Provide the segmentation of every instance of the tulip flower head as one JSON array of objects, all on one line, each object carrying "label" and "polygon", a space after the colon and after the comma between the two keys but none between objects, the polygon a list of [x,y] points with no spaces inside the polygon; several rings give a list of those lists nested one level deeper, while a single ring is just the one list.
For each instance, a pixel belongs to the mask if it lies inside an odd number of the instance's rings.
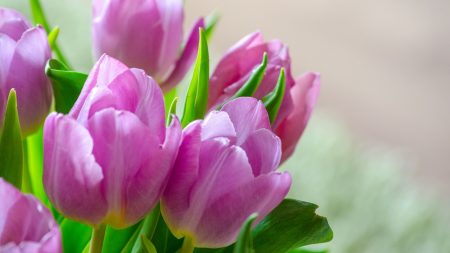
[{"label": "tulip flower head", "polygon": [[47,39],[46,31],[41,27],[32,27],[31,23],[20,13],[14,10],[4,8],[0,8],[0,124],[3,120],[3,116],[9,91],[14,88],[17,93],[19,118],[23,134],[27,135],[32,133],[40,127],[49,111],[52,100],[52,92],[50,83],[45,74],[45,67],[46,63],[51,56],[51,51]]},{"label": "tulip flower head", "polygon": [[181,54],[180,50],[183,40],[183,23],[184,19],[183,0],[135,0],[131,1],[115,0],[93,0],[93,16],[92,31],[94,51],[94,56],[99,57],[105,53],[119,59],[129,66],[143,69],[160,83],[164,90],[168,90],[179,83],[191,66],[196,57],[199,34],[198,29],[204,26],[204,19],[199,19],[194,26]]},{"label": "tulip flower head", "polygon": [[33,196],[27,194],[23,194],[13,186],[0,178],[0,252],[36,253],[47,252],[52,252],[56,253],[61,252],[61,238],[60,231],[50,211],[45,207]]},{"label": "tulip flower head", "polygon": [[116,59],[104,55],[93,68],[77,101],[68,116],[52,113],[46,120],[44,130],[44,185],[47,193],[54,206],[66,216],[93,225],[104,223],[117,228],[122,228],[134,224],[142,218],[156,205],[165,186],[177,152],[181,136],[181,129],[178,119],[174,119],[169,127],[165,127],[165,112],[162,92],[154,80],[145,74],[144,70],[130,69]]},{"label": "tulip flower head", "polygon": [[273,131],[281,138],[283,151],[282,162],[286,160],[293,152],[306,126],[309,119],[317,97],[320,83],[320,78],[318,74],[314,73],[306,73],[304,76],[294,79],[291,72],[291,62],[288,47],[278,40],[273,40],[266,43],[261,33],[256,32],[244,38],[231,48],[228,52],[219,62],[210,80],[209,97],[209,107],[212,110],[230,99],[244,84],[249,78],[256,66],[258,66],[263,58],[265,52],[268,56],[268,63],[264,77],[254,95],[256,98],[261,99],[270,93],[276,86],[281,69],[285,69],[286,77],[286,91],[277,116],[272,125]]},{"label": "tulip flower head", "polygon": [[287,173],[280,173],[275,171],[279,166],[281,155],[281,146],[280,139],[271,131],[268,115],[262,103],[254,98],[239,98],[224,105],[221,111],[212,111],[202,120],[194,121],[183,130],[183,139],[170,181],[161,201],[162,214],[171,231],[178,237],[188,237],[198,247],[216,248],[226,246],[234,242],[243,223],[252,213],[259,213],[258,222],[281,202],[287,194],[291,184],[291,176]]}]

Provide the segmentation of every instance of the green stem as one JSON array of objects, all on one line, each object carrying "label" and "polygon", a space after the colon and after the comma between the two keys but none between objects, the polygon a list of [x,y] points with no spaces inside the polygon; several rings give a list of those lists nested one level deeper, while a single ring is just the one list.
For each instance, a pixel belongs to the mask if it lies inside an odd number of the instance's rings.
[{"label": "green stem", "polygon": [[193,253],[194,249],[194,246],[192,238],[191,238],[187,236],[186,238],[185,236],[182,247],[179,252],[180,253]]},{"label": "green stem", "polygon": [[105,235],[106,227],[106,225],[102,224],[101,224],[97,227],[93,227],[93,231],[91,241],[89,253],[100,253],[102,252],[102,248]]}]

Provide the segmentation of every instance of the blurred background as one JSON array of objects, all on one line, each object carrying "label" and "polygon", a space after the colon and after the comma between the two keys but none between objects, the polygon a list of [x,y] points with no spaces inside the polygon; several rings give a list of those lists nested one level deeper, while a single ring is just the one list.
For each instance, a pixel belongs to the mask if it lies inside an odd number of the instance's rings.
[{"label": "blurred background", "polygon": [[[267,39],[279,38],[290,46],[294,75],[310,70],[322,72],[322,88],[317,109],[295,156],[283,167],[292,172],[295,181],[290,196],[321,205],[317,212],[328,217],[336,235],[332,243],[317,246],[337,253],[368,252],[450,252],[450,117],[450,15],[450,0],[380,0],[376,1],[362,0],[206,0],[186,0],[186,31],[198,16],[218,12],[222,16],[211,43],[212,61],[216,62],[227,49],[245,35],[256,30],[261,30]],[[88,71],[92,65],[90,42],[90,0],[41,0],[51,24],[61,26],[60,45],[77,70]],[[29,14],[26,0],[0,0],[0,5],[18,9]]]}]

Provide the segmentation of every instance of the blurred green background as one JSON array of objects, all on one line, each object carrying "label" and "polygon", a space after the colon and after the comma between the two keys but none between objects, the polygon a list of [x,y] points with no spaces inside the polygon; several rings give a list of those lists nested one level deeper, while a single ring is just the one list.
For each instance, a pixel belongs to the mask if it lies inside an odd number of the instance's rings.
[{"label": "blurred green background", "polygon": [[[332,243],[317,246],[338,253],[358,253],[403,252],[407,253],[450,252],[450,218],[449,185],[450,115],[449,82],[450,57],[447,48],[450,37],[450,19],[447,11],[450,6],[446,1],[436,0],[424,2],[400,0],[363,1],[349,0],[335,1],[325,0],[309,1],[291,0],[203,1],[187,0],[187,29],[197,15],[205,15],[216,9],[223,15],[211,44],[213,61],[217,61],[227,48],[247,33],[259,29],[270,38],[278,37],[290,45],[296,75],[309,68],[323,73],[322,92],[318,107],[294,157],[282,167],[293,174],[294,182],[290,196],[321,205],[318,212],[327,217],[336,234]],[[60,45],[74,67],[81,71],[88,71],[92,65],[90,41],[90,0],[41,0],[51,24],[61,26]],[[29,15],[29,9],[25,0],[0,0],[0,5],[17,9]]]}]

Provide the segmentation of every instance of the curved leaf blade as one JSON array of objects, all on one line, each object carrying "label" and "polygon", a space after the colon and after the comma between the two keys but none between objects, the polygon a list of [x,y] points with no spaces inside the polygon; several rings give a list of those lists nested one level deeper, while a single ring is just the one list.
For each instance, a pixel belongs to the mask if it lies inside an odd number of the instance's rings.
[{"label": "curved leaf blade", "polygon": [[328,223],[327,218],[317,215],[315,212],[318,206],[314,204],[290,199],[286,199],[276,208],[262,221],[257,225],[253,232],[255,252],[260,253],[266,252],[277,253],[284,253],[290,250],[298,248],[303,246],[331,241],[333,237],[333,232]]}]

